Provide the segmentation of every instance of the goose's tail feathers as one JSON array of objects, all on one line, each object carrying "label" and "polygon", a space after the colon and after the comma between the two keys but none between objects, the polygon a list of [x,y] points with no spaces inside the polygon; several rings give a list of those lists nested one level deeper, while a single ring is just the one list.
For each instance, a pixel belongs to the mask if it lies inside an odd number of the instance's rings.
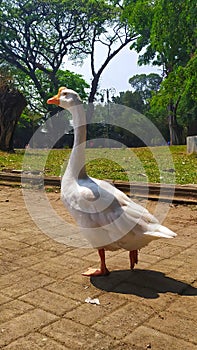
[{"label": "goose's tail feathers", "polygon": [[155,238],[173,238],[177,236],[177,234],[166,227],[161,225],[155,224],[157,225],[152,225],[151,229],[152,230],[145,233],[146,234],[152,236],[152,237],[155,236]]}]

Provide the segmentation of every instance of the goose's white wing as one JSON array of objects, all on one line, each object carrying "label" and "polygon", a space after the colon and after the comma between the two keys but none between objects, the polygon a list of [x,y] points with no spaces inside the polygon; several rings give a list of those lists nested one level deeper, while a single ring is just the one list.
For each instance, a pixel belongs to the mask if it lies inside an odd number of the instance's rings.
[{"label": "goose's white wing", "polygon": [[152,215],[143,207],[135,203],[131,200],[123,193],[105,181],[89,178],[76,182],[71,186],[67,186],[67,190],[62,192],[62,198],[71,213],[81,228],[83,234],[94,248],[104,247],[110,249],[116,249],[123,248],[129,250],[133,250],[138,249],[148,244],[151,240],[163,237],[166,238],[174,237],[176,235],[171,231],[159,224],[157,219]]}]

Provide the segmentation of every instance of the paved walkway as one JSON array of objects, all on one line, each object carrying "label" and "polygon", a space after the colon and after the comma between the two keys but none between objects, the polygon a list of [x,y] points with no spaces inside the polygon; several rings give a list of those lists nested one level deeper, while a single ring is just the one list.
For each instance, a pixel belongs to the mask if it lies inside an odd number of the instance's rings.
[{"label": "paved walkway", "polygon": [[[118,350],[143,350],[147,349],[160,350],[197,350],[197,261],[196,257],[197,245],[196,222],[197,206],[176,206],[172,205],[165,224],[178,233],[178,238],[171,240],[162,240],[152,243],[141,251],[139,257],[139,264],[133,272],[127,270],[129,264],[127,252],[107,253],[107,265],[113,272],[107,277],[92,278],[82,277],[81,272],[91,266],[97,266],[98,258],[95,250],[69,247],[58,243],[49,238],[35,225],[26,209],[20,188],[0,186],[0,254],[1,259],[0,272],[0,286],[1,290],[0,299],[0,348],[7,350],[64,350],[68,349],[77,350],[82,349],[107,350],[111,349]],[[49,193],[49,198],[53,206],[62,213],[64,209],[59,199],[59,193]],[[87,297],[99,299],[100,305],[89,304],[84,301]]]}]

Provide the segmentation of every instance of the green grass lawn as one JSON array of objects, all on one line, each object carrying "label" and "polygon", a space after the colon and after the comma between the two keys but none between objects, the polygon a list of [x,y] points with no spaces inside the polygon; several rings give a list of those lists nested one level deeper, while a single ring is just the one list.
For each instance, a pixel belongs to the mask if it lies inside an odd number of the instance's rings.
[{"label": "green grass lawn", "polygon": [[[96,149],[86,149],[86,161],[87,171],[90,176],[102,179],[110,179],[115,180],[165,183],[188,184],[197,184],[197,155],[188,155],[186,152],[186,146],[176,146],[164,147],[138,148],[127,149],[129,148],[113,149],[102,148]],[[16,150],[16,153],[11,153],[0,152],[0,171],[22,169],[28,170],[30,169],[44,171],[45,175],[58,176],[62,175],[66,166],[71,150],[66,149],[62,150],[33,150],[31,149],[27,151],[23,150]]]}]

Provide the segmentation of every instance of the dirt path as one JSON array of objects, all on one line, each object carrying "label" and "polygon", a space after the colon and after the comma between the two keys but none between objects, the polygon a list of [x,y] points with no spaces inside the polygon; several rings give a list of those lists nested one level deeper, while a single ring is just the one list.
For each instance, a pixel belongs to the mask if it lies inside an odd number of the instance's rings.
[{"label": "dirt path", "polygon": [[[171,240],[160,240],[152,243],[140,252],[138,265],[134,272],[129,271],[128,253],[123,251],[107,252],[107,260],[108,268],[112,271],[109,276],[89,279],[81,276],[81,272],[91,266],[97,266],[98,260],[96,251],[88,248],[76,248],[71,245],[67,246],[56,242],[43,233],[37,226],[29,214],[26,207],[21,189],[12,187],[0,186],[0,193],[0,285],[1,289],[0,300],[0,348],[7,350],[58,350],[69,349],[76,350],[80,349],[109,350],[143,350],[147,349],[160,350],[197,350],[197,261],[196,257],[197,245],[197,206],[172,205],[165,219],[164,223],[178,234],[178,238]],[[47,197],[51,206],[59,216],[71,223],[72,219],[66,212],[59,198],[59,193],[48,193]],[[46,225],[51,226],[49,213],[43,213],[42,199],[37,207],[37,215]],[[99,299],[100,305],[90,304],[84,301],[89,297]],[[148,206],[150,210],[154,212],[156,203],[149,201]],[[167,207],[164,203],[160,208],[161,212]],[[55,221],[51,228],[55,233],[56,227]]]}]

